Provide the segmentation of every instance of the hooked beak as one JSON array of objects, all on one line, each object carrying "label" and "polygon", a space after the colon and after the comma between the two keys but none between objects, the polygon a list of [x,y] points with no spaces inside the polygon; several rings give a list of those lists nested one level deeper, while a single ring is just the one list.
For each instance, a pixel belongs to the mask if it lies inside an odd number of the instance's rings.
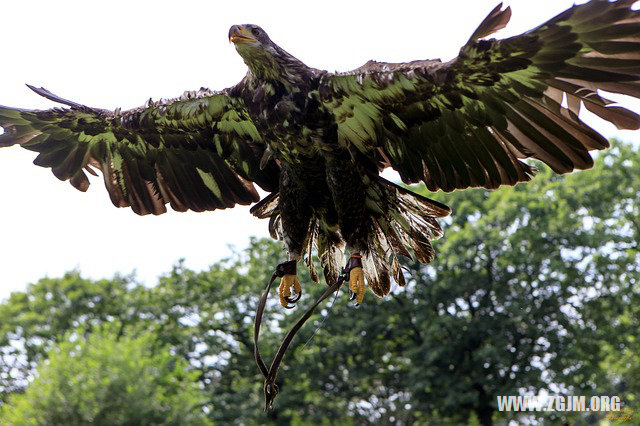
[{"label": "hooked beak", "polygon": [[239,44],[252,43],[256,43],[259,41],[252,37],[245,28],[244,26],[240,25],[235,25],[230,28],[229,33],[229,41],[237,45]]}]

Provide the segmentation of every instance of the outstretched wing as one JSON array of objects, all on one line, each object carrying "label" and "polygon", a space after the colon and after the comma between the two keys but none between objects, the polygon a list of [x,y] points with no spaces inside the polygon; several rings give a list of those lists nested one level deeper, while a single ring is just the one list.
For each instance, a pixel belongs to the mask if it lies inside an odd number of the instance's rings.
[{"label": "outstretched wing", "polygon": [[102,171],[106,187],[115,206],[130,207],[138,214],[160,214],[166,212],[165,204],[169,203],[173,209],[201,211],[232,207],[236,204],[248,204],[258,201],[259,197],[252,182],[269,191],[277,190],[279,167],[272,161],[260,169],[260,163],[265,147],[241,100],[229,96],[223,92],[212,92],[205,89],[195,92],[187,92],[180,98],[155,102],[149,101],[146,106],[124,112],[95,109],[63,99],[44,89],[30,87],[39,94],[70,107],[38,111],[24,110],[0,106],[0,126],[4,128],[4,134],[0,136],[0,147],[18,144],[25,148],[40,153],[33,163],[51,168],[55,176],[62,180],[69,180],[73,186],[85,192],[90,183],[85,172],[96,175],[94,167]]},{"label": "outstretched wing", "polygon": [[577,118],[581,105],[621,129],[639,129],[640,117],[599,95],[598,89],[640,97],[640,13],[630,9],[636,0],[593,0],[583,5],[575,6],[535,29],[521,35],[502,40],[483,39],[506,25],[510,17],[510,8],[496,7],[473,34],[456,59],[446,63],[435,60],[395,64],[371,62],[349,73],[325,75],[319,92],[324,104],[334,112],[338,125],[339,140],[342,145],[361,152],[398,171],[406,184],[424,181],[431,191],[478,187],[493,188],[530,179],[533,169],[519,159],[532,157],[543,161],[558,173],[591,167],[593,163],[588,150],[607,148],[608,141]]}]

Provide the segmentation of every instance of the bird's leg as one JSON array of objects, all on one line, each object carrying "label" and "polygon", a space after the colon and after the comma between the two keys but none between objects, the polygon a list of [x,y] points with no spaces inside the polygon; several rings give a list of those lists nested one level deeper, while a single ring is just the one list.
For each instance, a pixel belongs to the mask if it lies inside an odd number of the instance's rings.
[{"label": "bird's leg", "polygon": [[[278,290],[281,305],[288,309],[292,309],[299,300],[302,293],[302,288],[296,274],[296,268],[297,260],[292,255],[290,260],[279,265],[281,268],[280,274],[281,280]],[[295,294],[292,298],[291,296],[291,286]]]},{"label": "bird's leg", "polygon": [[356,299],[355,307],[357,307],[362,303],[365,292],[365,287],[364,274],[362,266],[362,256],[357,252],[353,252],[347,265],[347,268],[349,276],[349,284],[350,300]]}]

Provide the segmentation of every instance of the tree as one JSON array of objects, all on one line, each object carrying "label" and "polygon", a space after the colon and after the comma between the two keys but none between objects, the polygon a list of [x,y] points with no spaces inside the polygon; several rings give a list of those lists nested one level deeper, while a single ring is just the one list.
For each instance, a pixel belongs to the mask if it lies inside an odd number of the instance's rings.
[{"label": "tree", "polygon": [[82,278],[78,272],[70,272],[59,278],[44,278],[29,286],[25,292],[14,292],[7,301],[0,305],[0,403],[11,393],[23,391],[28,378],[33,374],[37,365],[45,359],[47,351],[63,339],[66,333],[72,330],[88,334],[96,327],[115,321],[122,326],[121,333],[127,325],[140,322],[140,316],[144,308],[148,290],[134,282],[132,277],[117,276],[110,280],[101,280],[95,281]]},{"label": "tree", "polygon": [[76,335],[65,340],[49,352],[48,360],[40,365],[35,378],[24,394],[13,394],[2,408],[0,415],[8,424],[113,425],[137,424],[142,425],[201,425],[208,424],[203,410],[204,396],[197,385],[194,375],[187,370],[185,361],[177,359],[165,348],[157,348],[154,335],[146,334],[138,337],[120,336],[109,331],[96,330],[86,339],[78,339]]},{"label": "tree", "polygon": [[[543,167],[531,183],[490,192],[480,189],[429,195],[452,206],[453,215],[444,221],[446,236],[435,244],[438,258],[430,265],[407,265],[411,279],[405,289],[394,287],[390,299],[380,300],[369,293],[359,310],[348,306],[345,288],[333,304],[325,303],[300,332],[285,357],[279,377],[281,389],[273,412],[263,414],[262,379],[253,360],[252,322],[257,301],[275,265],[285,257],[279,244],[265,240],[252,240],[247,249],[198,273],[179,264],[152,289],[137,285],[131,277],[90,282],[72,273],[60,279],[45,279],[0,305],[0,354],[4,353],[0,370],[7,392],[20,392],[34,368],[67,331],[80,327],[87,336],[102,324],[118,320],[120,335],[147,333],[198,372],[197,380],[208,398],[209,418],[220,423],[321,423],[328,418],[335,423],[473,423],[490,424],[496,419],[517,418],[517,414],[497,413],[496,395],[545,390],[561,394],[620,394],[626,402],[637,401],[640,391],[636,385],[639,335],[640,229],[640,154],[636,148],[616,142],[613,148],[600,154],[592,170],[559,177]],[[298,309],[283,312],[274,297],[269,302],[261,335],[263,353],[268,363],[285,332],[326,286],[306,284]],[[553,413],[544,417],[544,422],[585,422],[592,419],[577,414]],[[302,275],[301,282],[310,283],[308,275]]]},{"label": "tree", "polygon": [[[438,258],[430,266],[413,265],[410,272],[413,278],[405,290],[394,289],[390,303],[367,302],[360,311],[335,310],[310,348],[298,352],[289,377],[310,379],[309,393],[304,396],[318,395],[317,401],[326,401],[338,393],[365,418],[376,418],[382,421],[427,421],[436,416],[440,421],[465,422],[474,414],[482,425],[492,424],[494,417],[510,416],[496,413],[496,396],[541,391],[582,395],[615,394],[612,385],[626,373],[628,381],[634,377],[633,362],[626,356],[624,367],[614,375],[601,364],[617,352],[633,353],[639,333],[637,308],[640,265],[637,246],[640,239],[640,157],[637,149],[616,142],[613,149],[601,154],[593,170],[560,177],[543,167],[532,183],[491,192],[479,189],[435,196],[452,207],[454,213],[445,223],[445,238],[437,244]],[[586,421],[579,415],[550,413],[545,421]]]},{"label": "tree", "polygon": [[626,338],[639,332],[620,321],[624,306],[637,297],[640,266],[638,254],[640,203],[640,158],[636,149],[615,142],[615,148],[600,155],[593,170],[558,177],[544,167],[531,183],[492,192],[473,190],[451,194],[441,198],[451,203],[454,212],[448,223],[444,241],[438,245],[439,257],[429,268],[418,268],[414,277],[418,283],[411,295],[412,303],[404,303],[412,320],[419,323],[423,344],[408,353],[408,361],[418,373],[410,383],[414,401],[425,401],[425,409],[474,410],[482,424],[491,424],[496,405],[496,395],[515,394],[522,390],[535,393],[543,388],[577,394],[596,394],[610,387],[599,364],[607,357],[607,347],[624,347]]}]

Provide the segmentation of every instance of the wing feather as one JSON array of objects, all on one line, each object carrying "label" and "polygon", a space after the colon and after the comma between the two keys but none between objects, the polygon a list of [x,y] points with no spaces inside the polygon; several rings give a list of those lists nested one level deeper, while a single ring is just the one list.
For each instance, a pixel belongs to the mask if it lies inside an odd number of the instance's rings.
[{"label": "wing feather", "polygon": [[130,207],[138,214],[163,214],[167,203],[175,210],[182,211],[188,210],[201,211],[232,207],[236,204],[250,204],[260,199],[253,182],[270,192],[277,189],[279,168],[273,160],[259,166],[266,147],[241,101],[223,92],[212,92],[205,89],[195,92],[187,92],[179,98],[156,102],[150,101],[143,107],[124,112],[103,110],[84,106],[57,96],[45,89],[29,86],[38,94],[71,108],[56,108],[44,111],[33,111],[0,106],[0,124],[4,129],[4,134],[0,135],[0,146],[18,145],[38,153],[34,164],[51,168],[54,175],[61,180],[69,180],[73,186],[85,192],[90,184],[84,170],[95,175],[91,166],[101,170],[112,202],[119,207]]},{"label": "wing feather", "polygon": [[394,64],[371,61],[350,73],[324,75],[319,92],[326,106],[338,110],[355,104],[368,114],[368,120],[360,116],[357,129],[340,116],[336,116],[341,145],[367,154],[381,150],[389,165],[397,170],[405,183],[424,182],[430,190],[451,190],[477,186],[491,188],[529,180],[535,169],[520,160],[531,157],[543,161],[559,173],[592,167],[593,162],[588,150],[608,148],[607,140],[581,121],[578,114],[583,107],[621,129],[640,129],[640,116],[603,97],[599,91],[608,91],[640,98],[640,12],[631,9],[635,2],[630,0],[592,0],[585,4],[575,6],[536,28],[521,35],[501,40],[484,39],[506,25],[511,13],[509,8],[495,7],[475,31],[456,59],[446,63],[434,59]]}]

